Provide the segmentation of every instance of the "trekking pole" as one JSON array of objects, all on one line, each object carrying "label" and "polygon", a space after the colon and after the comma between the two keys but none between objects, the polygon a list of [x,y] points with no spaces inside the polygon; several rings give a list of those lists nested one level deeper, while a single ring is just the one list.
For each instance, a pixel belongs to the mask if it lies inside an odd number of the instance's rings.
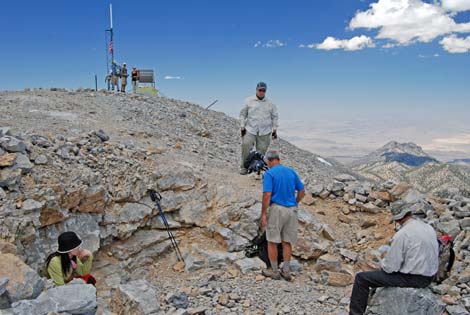
[{"label": "trekking pole", "polygon": [[151,199],[156,205],[159,211],[160,216],[165,226],[171,242],[173,248],[176,253],[178,261],[183,261],[184,263],[184,259],[182,255],[177,242],[171,230],[167,220],[161,207],[160,202],[162,198],[160,194],[154,190],[150,190],[150,195]]}]

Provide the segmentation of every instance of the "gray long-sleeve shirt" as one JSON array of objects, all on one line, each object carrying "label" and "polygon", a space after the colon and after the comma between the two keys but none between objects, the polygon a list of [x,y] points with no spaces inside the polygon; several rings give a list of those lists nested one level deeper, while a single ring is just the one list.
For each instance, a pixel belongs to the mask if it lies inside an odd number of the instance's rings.
[{"label": "gray long-sleeve shirt", "polygon": [[244,105],[240,113],[240,121],[241,127],[246,129],[249,133],[256,135],[266,135],[272,132],[272,130],[278,128],[278,114],[276,105],[269,99],[265,97],[264,99],[260,100],[255,96],[252,96],[245,99]]},{"label": "gray long-sleeve shirt", "polygon": [[431,226],[417,219],[413,218],[405,222],[402,228],[393,236],[391,244],[391,248],[382,262],[382,269],[388,273],[399,272],[407,274],[429,276],[434,276],[438,270],[438,260],[439,250],[436,232]]}]

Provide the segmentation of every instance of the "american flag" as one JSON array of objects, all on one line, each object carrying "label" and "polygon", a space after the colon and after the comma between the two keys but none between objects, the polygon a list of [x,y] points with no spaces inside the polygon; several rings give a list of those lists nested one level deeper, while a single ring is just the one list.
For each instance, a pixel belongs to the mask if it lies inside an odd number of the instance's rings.
[{"label": "american flag", "polygon": [[111,41],[109,45],[109,53],[112,53],[113,51],[113,42]]}]

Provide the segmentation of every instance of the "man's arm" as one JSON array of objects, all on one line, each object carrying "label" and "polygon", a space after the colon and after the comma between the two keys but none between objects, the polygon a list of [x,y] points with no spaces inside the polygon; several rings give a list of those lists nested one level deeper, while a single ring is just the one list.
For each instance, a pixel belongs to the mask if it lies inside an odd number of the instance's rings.
[{"label": "man's arm", "polygon": [[275,104],[272,104],[271,114],[272,124],[273,131],[276,132],[278,128],[278,113],[277,108]]},{"label": "man's arm", "polygon": [[382,261],[381,266],[384,271],[388,273],[398,272],[401,268],[402,264],[404,260],[405,250],[405,236],[402,234],[396,234],[392,240],[391,247],[385,257]]},{"label": "man's arm", "polygon": [[265,228],[267,224],[267,211],[269,207],[272,193],[270,192],[265,192],[263,193],[262,202],[262,208],[261,221],[260,223],[262,228]]},{"label": "man's arm", "polygon": [[239,118],[240,120],[240,126],[243,130],[246,126],[246,122],[248,115],[248,105],[245,103],[241,111],[240,112]]},{"label": "man's arm", "polygon": [[298,205],[303,198],[304,198],[305,194],[305,189],[303,189],[297,192],[297,196],[296,199]]}]

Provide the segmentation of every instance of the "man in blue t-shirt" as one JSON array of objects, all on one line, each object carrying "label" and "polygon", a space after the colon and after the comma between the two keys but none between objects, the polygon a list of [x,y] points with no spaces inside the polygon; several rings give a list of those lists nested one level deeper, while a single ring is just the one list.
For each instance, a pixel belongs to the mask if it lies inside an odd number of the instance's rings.
[{"label": "man in blue t-shirt", "polygon": [[[290,263],[292,252],[292,246],[296,244],[298,231],[297,205],[305,195],[304,187],[297,173],[292,169],[281,164],[279,154],[275,151],[269,151],[266,155],[269,170],[264,174],[263,183],[263,195],[262,206],[261,227],[266,229],[266,235],[268,243],[268,254],[271,265],[271,269],[263,270],[263,274],[268,277],[278,280],[282,277],[289,281],[292,279],[290,272]],[[281,273],[278,267],[278,252],[277,245],[282,242],[284,262]]]}]

